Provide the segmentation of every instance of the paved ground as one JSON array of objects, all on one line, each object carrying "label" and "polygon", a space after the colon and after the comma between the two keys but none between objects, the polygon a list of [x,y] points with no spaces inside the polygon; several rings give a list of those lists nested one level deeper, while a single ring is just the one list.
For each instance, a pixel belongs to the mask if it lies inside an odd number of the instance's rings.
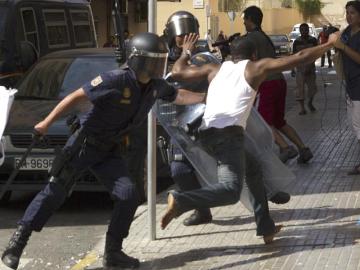
[{"label": "paved ground", "polygon": [[[239,204],[213,209],[214,222],[210,224],[193,227],[182,226],[183,217],[172,222],[166,230],[161,231],[158,226],[157,241],[148,241],[146,206],[139,207],[138,218],[134,221],[129,237],[126,242],[126,252],[142,259],[142,269],[284,269],[360,269],[360,245],[357,241],[360,237],[360,224],[356,222],[360,213],[359,191],[360,187],[360,176],[348,176],[347,171],[360,161],[360,149],[346,120],[344,92],[333,71],[326,69],[318,69],[318,81],[319,91],[315,104],[318,109],[316,113],[299,116],[295,102],[290,101],[292,109],[287,113],[288,122],[296,128],[306,143],[313,151],[316,157],[307,165],[298,165],[294,159],[288,165],[297,175],[297,183],[291,188],[292,200],[287,204],[281,206],[270,204],[271,214],[276,222],[285,226],[273,244],[264,246],[263,241],[255,236],[255,225],[252,216]],[[165,209],[165,194],[161,194],[157,200],[158,222]],[[86,269],[97,270],[101,269],[99,260]],[[293,79],[289,83],[289,97],[294,86]]]},{"label": "paved ground", "polygon": [[[360,148],[346,123],[344,92],[332,71],[327,69],[319,69],[318,77],[319,93],[314,104],[318,109],[317,113],[300,116],[293,98],[294,80],[289,78],[288,122],[295,127],[301,136],[314,152],[315,158],[307,165],[298,165],[294,159],[288,164],[297,176],[297,183],[291,188],[292,200],[287,204],[281,206],[270,204],[271,215],[278,224],[283,224],[284,228],[273,243],[265,246],[262,239],[256,237],[253,217],[241,204],[213,209],[214,221],[210,224],[193,227],[184,227],[181,222],[188,214],[172,222],[166,230],[162,231],[157,227],[157,241],[148,241],[147,205],[139,207],[128,238],[125,243],[125,252],[142,259],[141,269],[187,269],[191,270],[204,269],[249,269],[253,270],[272,269],[276,270],[301,269],[360,269],[360,246],[357,242],[360,237],[360,225],[357,221],[360,215],[358,193],[360,186],[360,176],[347,176],[347,171],[360,161]],[[25,254],[21,269],[42,270],[46,269],[101,270],[101,256],[103,248],[103,239],[97,245],[91,244],[79,254],[75,254],[75,259],[64,268],[30,262]],[[157,225],[165,209],[165,192],[157,197]],[[96,242],[101,238],[105,225],[101,224],[101,230],[96,226],[77,226],[79,231],[89,230],[98,230]],[[44,228],[60,232],[55,227]],[[99,215],[99,220],[104,219]]]}]

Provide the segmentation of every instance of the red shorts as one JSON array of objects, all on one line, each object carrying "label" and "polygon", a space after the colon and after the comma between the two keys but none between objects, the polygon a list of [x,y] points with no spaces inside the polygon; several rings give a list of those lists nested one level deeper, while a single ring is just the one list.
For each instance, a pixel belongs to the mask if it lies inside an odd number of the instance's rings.
[{"label": "red shorts", "polygon": [[273,126],[278,129],[284,126],[286,122],[284,118],[285,113],[285,109],[287,86],[286,81],[282,79],[276,80],[266,81],[261,84],[259,88],[259,101],[258,110],[264,119],[268,124],[268,125]]}]

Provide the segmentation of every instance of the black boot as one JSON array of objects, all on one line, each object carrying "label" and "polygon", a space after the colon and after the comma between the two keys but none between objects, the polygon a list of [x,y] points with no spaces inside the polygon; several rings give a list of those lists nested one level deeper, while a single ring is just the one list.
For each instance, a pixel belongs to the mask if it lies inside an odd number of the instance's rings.
[{"label": "black boot", "polygon": [[127,268],[134,269],[139,267],[140,263],[138,259],[131,257],[127,255],[121,250],[122,248],[122,243],[117,241],[113,239],[108,235],[107,234],[106,239],[105,250],[103,260],[103,270],[117,270],[123,268]]},{"label": "black boot", "polygon": [[18,267],[20,258],[23,251],[32,232],[32,231],[28,226],[20,225],[19,225],[17,229],[11,238],[8,245],[3,253],[1,258],[3,263],[7,266],[12,269],[17,269]]},{"label": "black boot", "polygon": [[195,210],[194,213],[190,215],[191,216],[187,218],[183,221],[183,225],[187,226],[191,226],[209,223],[212,221],[212,217],[210,209],[206,208],[208,209]]}]

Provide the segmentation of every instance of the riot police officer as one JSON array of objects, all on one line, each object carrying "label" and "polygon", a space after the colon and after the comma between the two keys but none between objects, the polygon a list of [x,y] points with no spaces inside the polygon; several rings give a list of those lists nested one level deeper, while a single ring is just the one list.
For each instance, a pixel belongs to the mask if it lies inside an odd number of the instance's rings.
[{"label": "riot police officer", "polygon": [[[169,17],[164,31],[164,35],[167,40],[170,49],[169,58],[169,66],[168,70],[171,70],[172,65],[180,56],[182,52],[182,43],[185,35],[191,33],[199,33],[199,24],[197,18],[189,12],[185,11],[177,11]],[[173,141],[171,139],[170,146],[170,161],[171,175],[174,181],[182,191],[186,191],[201,188],[201,186],[198,180],[193,167]],[[200,208],[193,211],[195,212],[183,221],[184,226],[187,226],[195,225],[212,222],[211,210],[207,208]],[[171,109],[178,112],[182,109],[180,106],[173,105]],[[205,92],[207,89],[207,84],[204,90]],[[198,50],[194,53],[200,52]],[[175,115],[173,112],[171,115]]]},{"label": "riot police officer", "polygon": [[125,254],[122,250],[123,239],[127,237],[135,212],[139,203],[139,197],[136,185],[131,179],[125,162],[118,150],[121,137],[144,120],[157,98],[161,98],[171,102],[178,98],[178,91],[161,79],[165,70],[168,54],[167,44],[159,37],[151,33],[143,33],[135,36],[129,43],[131,53],[128,58],[127,67],[115,70],[101,74],[63,99],[46,118],[35,126],[35,130],[42,135],[47,133],[48,127],[66,111],[82,101],[89,100],[93,103],[92,109],[80,119],[80,126],[68,140],[61,153],[56,156],[51,172],[50,181],[44,189],[40,191],[27,208],[23,216],[19,221],[17,230],[13,235],[1,258],[5,265],[13,269],[17,269],[20,257],[32,232],[39,232],[56,209],[60,207],[79,176],[85,169],[89,169],[96,176],[104,182],[114,202],[114,207],[110,223],[106,235],[106,241],[103,261],[104,269],[109,269],[113,267],[135,268],[139,267],[139,260]]}]

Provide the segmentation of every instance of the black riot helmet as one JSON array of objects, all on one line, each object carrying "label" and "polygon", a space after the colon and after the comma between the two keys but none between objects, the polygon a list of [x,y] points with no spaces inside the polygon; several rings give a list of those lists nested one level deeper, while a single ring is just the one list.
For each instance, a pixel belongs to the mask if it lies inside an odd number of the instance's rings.
[{"label": "black riot helmet", "polygon": [[146,32],[135,35],[130,41],[128,45],[128,58],[127,62],[128,66],[138,74],[142,73],[146,75],[151,78],[162,78],[164,75],[166,70],[168,54],[168,48],[166,42],[157,35],[153,33]]},{"label": "black riot helmet", "polygon": [[167,37],[169,41],[173,40],[176,36],[179,36],[191,33],[195,33],[198,34],[199,32],[199,25],[198,21],[194,15],[189,12],[185,11],[177,11],[170,16],[166,24],[166,29],[165,27],[164,33]]}]

